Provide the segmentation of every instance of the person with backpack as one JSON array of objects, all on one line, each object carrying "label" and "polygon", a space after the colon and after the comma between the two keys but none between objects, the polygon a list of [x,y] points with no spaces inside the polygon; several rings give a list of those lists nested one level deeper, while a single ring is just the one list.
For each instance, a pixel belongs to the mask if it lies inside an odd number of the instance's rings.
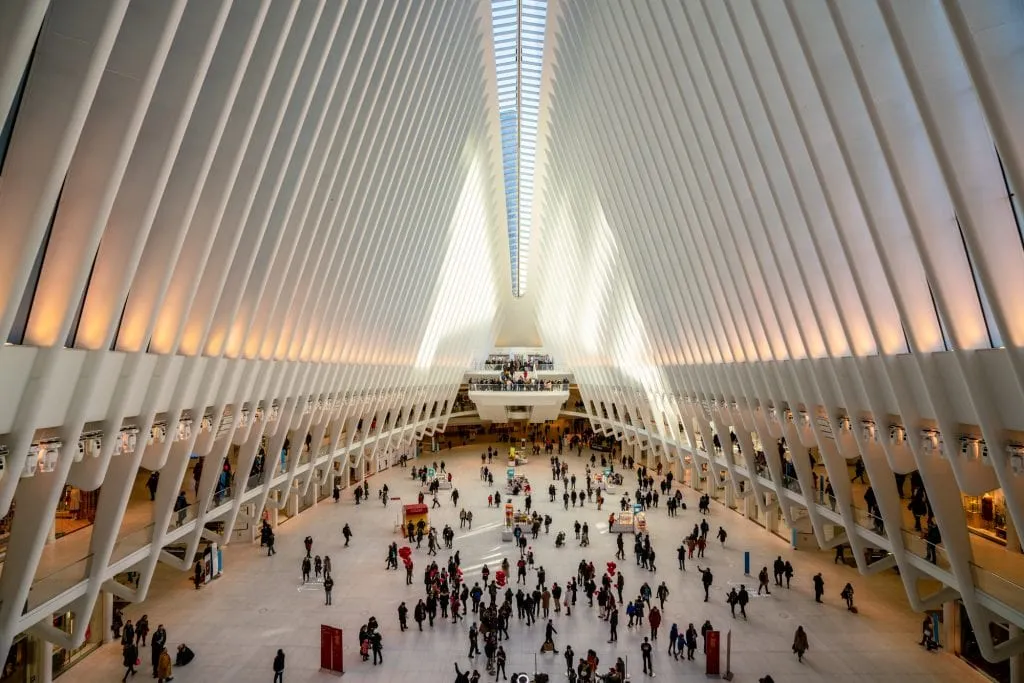
[{"label": "person with backpack", "polygon": [[846,584],[841,592],[840,597],[846,602],[848,611],[855,612],[857,611],[853,604],[854,590],[851,583],[846,583]]}]

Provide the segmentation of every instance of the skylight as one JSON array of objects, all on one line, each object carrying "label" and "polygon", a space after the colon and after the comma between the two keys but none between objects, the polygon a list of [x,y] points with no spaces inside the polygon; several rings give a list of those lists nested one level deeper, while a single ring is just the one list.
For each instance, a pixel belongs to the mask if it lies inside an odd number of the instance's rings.
[{"label": "skylight", "polygon": [[513,297],[519,297],[525,294],[531,227],[534,176],[542,64],[547,6],[547,0],[492,0],[492,19],[500,121]]}]

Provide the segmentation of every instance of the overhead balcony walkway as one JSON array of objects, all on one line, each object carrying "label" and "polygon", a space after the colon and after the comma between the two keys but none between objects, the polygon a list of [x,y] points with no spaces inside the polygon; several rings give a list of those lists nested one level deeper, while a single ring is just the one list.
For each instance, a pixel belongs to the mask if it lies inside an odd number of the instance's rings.
[{"label": "overhead balcony walkway", "polygon": [[[798,478],[786,476],[773,477],[770,467],[756,467],[752,473],[738,449],[714,449],[710,454],[701,442],[692,447],[685,439],[675,439],[668,434],[668,429],[660,430],[585,413],[565,413],[570,415],[588,417],[598,433],[611,434],[627,442],[653,449],[660,446],[663,454],[678,461],[684,469],[698,470],[700,464],[708,464],[707,481],[696,484],[718,498],[722,487],[730,486],[728,479],[730,469],[737,478],[737,489],[743,484],[741,498],[752,495],[759,489],[788,504],[803,507],[814,506],[814,512],[827,522],[845,530],[833,540],[838,543],[851,536],[859,538],[859,546],[879,549],[884,555],[869,564],[875,571],[904,565],[960,594],[963,589],[952,572],[949,559],[941,542],[935,546],[935,562],[928,560],[928,545],[914,526],[913,516],[904,506],[900,527],[893,528],[867,512],[863,497],[867,484],[854,483],[850,508],[855,525],[845,526],[840,501],[833,510],[832,500],[815,490],[805,497]],[[1024,628],[1024,555],[1010,551],[989,540],[970,534],[972,557],[970,564],[974,590],[981,605],[1008,622]],[[900,561],[896,562],[892,538],[895,534],[900,537]],[[817,468],[820,477],[825,473],[820,464]],[[759,506],[764,507],[764,501],[758,501]],[[854,477],[851,465],[849,475]]]}]

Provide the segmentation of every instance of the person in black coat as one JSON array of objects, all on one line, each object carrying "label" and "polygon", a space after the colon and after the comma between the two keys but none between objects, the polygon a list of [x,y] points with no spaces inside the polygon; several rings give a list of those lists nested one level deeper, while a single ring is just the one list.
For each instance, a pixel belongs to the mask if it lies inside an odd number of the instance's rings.
[{"label": "person in black coat", "polygon": [[126,668],[125,674],[122,680],[123,682],[127,680],[130,673],[133,677],[136,673],[135,665],[138,659],[138,649],[134,642],[135,641],[128,641],[123,648],[123,664]]},{"label": "person in black coat", "polygon": [[195,659],[195,654],[186,644],[179,644],[177,651],[174,666],[176,667],[185,666]]},{"label": "person in black coat", "polygon": [[159,664],[160,656],[166,646],[167,638],[167,634],[162,624],[160,624],[152,636],[150,645],[152,654],[151,658],[154,678],[157,676],[157,668]]},{"label": "person in black coat", "polygon": [[285,655],[282,649],[279,649],[273,661],[273,666],[274,676],[273,683],[283,683],[283,673],[285,669]]}]

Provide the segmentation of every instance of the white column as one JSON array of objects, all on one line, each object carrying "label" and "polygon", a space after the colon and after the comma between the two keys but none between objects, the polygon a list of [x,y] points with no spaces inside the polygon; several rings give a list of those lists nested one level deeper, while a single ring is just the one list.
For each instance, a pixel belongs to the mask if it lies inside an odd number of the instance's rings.
[{"label": "white column", "polygon": [[[276,504],[269,506],[270,513],[270,517],[269,522],[272,528],[277,528],[279,523],[278,508]],[[278,494],[279,496],[278,492],[275,492],[275,500]]]},{"label": "white column", "polygon": [[[1016,654],[1010,658],[1009,662],[1010,666],[1010,683],[1024,683],[1024,655],[1020,654]],[[1015,625],[1009,624],[1009,634],[1011,640],[1022,635],[1022,629]]]},{"label": "white column", "polygon": [[1007,550],[1011,552],[1021,553],[1022,551],[1021,542],[1011,515],[1007,514],[1006,517],[1006,530]]},{"label": "white column", "polygon": [[954,601],[950,601],[942,604],[943,611],[941,641],[941,645],[948,653],[955,653],[959,652],[959,647],[955,646],[957,642],[956,625],[960,618],[958,602]]},{"label": "white column", "polygon": [[35,683],[52,683],[53,679],[53,647],[50,642],[34,637],[32,637],[30,646],[31,650],[32,666],[34,673],[34,677],[30,678]]}]

